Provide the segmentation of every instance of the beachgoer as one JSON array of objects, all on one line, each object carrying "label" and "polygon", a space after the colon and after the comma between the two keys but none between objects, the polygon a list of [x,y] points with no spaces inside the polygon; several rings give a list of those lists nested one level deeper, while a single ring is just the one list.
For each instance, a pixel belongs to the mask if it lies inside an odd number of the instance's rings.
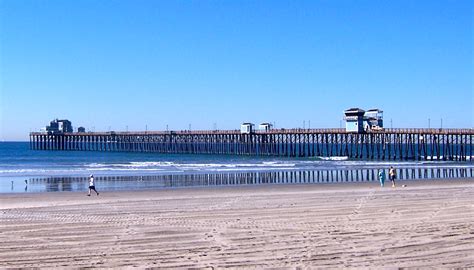
[{"label": "beachgoer", "polygon": [[381,169],[383,170],[380,170],[378,175],[381,187],[385,186],[384,185],[385,179],[386,179],[385,170]]},{"label": "beachgoer", "polygon": [[395,187],[396,171],[393,167],[394,166],[391,166],[389,172],[389,177],[392,184],[392,187]]},{"label": "beachgoer", "polygon": [[96,193],[98,197],[99,193],[95,188],[94,182],[94,178],[92,174],[91,173],[89,180],[89,188],[88,195],[86,196],[90,196],[91,194],[91,190],[94,190]]}]

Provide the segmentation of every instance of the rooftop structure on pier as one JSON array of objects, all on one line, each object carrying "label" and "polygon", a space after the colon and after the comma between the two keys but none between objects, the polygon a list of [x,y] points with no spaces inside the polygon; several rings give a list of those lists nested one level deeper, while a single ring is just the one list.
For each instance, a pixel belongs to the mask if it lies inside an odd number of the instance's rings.
[{"label": "rooftop structure on pier", "polygon": [[365,110],[358,108],[351,108],[344,111],[345,115],[346,125],[346,131],[349,132],[353,132],[362,133],[364,130],[364,118]]},{"label": "rooftop structure on pier", "polygon": [[371,109],[367,111],[359,108],[351,108],[344,111],[346,123],[346,132],[352,132],[361,133],[371,131],[378,131],[383,130],[383,111],[379,109]]},{"label": "rooftop structure on pier", "polygon": [[253,123],[250,123],[246,122],[248,123],[243,123],[241,124],[241,128],[240,130],[242,134],[250,134],[254,132],[255,126]]},{"label": "rooftop structure on pier", "polygon": [[45,131],[50,134],[61,133],[68,133],[73,132],[72,124],[71,121],[65,119],[59,120],[60,119],[56,119],[52,121],[51,121],[49,126],[47,126],[45,127]]},{"label": "rooftop structure on pier", "polygon": [[273,126],[271,123],[261,123],[259,126],[259,130],[264,131],[266,132],[271,130]]},{"label": "rooftop structure on pier", "polygon": [[366,110],[364,117],[364,126],[365,130],[379,130],[383,128],[383,111],[379,109],[371,109],[367,111]]}]

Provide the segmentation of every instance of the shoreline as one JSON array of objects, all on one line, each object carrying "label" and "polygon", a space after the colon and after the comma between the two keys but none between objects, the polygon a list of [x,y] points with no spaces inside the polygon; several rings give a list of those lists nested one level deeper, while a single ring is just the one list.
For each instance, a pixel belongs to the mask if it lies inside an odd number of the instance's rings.
[{"label": "shoreline", "polygon": [[[232,186],[247,185],[256,186],[264,184],[274,184],[278,185],[291,184],[321,184],[336,183],[340,184],[370,182],[378,182],[378,168],[359,168],[357,169],[336,169],[302,170],[252,171],[224,172],[206,172],[190,174],[186,173],[175,174],[121,175],[96,175],[98,186],[101,190],[111,191],[126,190],[150,190],[176,188],[190,188],[210,186]],[[81,191],[87,190],[88,176],[55,176],[33,177],[0,177],[0,194],[15,193]],[[431,181],[474,178],[474,168],[397,168],[399,176],[397,181]]]},{"label": "shoreline", "polygon": [[[235,186],[231,187],[101,192],[100,196],[87,197],[84,192],[72,192],[5,194],[0,195],[0,240],[3,244],[0,248],[0,267],[92,267],[105,268],[128,267],[199,268],[250,267],[264,268],[333,267],[474,267],[474,178],[462,180],[398,181],[399,186],[381,188],[374,182],[318,185],[310,184],[250,186]],[[409,186],[402,188],[401,182]]]}]

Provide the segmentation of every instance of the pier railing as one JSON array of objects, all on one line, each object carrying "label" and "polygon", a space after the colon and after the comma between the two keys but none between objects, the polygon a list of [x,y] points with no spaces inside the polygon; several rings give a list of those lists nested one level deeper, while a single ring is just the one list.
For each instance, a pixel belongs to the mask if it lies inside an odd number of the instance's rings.
[{"label": "pier railing", "polygon": [[[93,136],[102,136],[119,135],[132,136],[136,135],[140,136],[151,135],[182,135],[195,134],[200,135],[223,134],[231,134],[229,135],[241,134],[241,130],[181,130],[159,131],[112,131],[90,132],[59,133],[56,135]],[[362,133],[391,134],[459,134],[474,135],[474,129],[456,129],[452,128],[448,129],[422,128],[386,128],[382,130],[369,130]],[[310,129],[296,128],[286,129],[283,128],[279,129],[272,129],[267,131],[258,130],[251,132],[255,134],[352,134],[356,132],[349,132],[344,128],[330,128]],[[49,133],[43,132],[32,132],[31,135],[46,135]]]}]

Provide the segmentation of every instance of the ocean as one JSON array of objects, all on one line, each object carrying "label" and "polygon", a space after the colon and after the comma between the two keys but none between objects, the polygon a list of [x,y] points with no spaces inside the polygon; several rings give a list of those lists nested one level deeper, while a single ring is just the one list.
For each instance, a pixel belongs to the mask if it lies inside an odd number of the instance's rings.
[{"label": "ocean", "polygon": [[275,184],[327,183],[369,181],[375,181],[378,170],[394,166],[399,172],[399,179],[415,179],[472,178],[474,167],[473,162],[439,161],[409,161],[353,160],[343,156],[339,157],[299,158],[216,155],[185,155],[152,153],[69,151],[45,151],[29,150],[29,142],[0,142],[0,193],[21,192],[87,191],[87,178],[91,173],[95,176],[98,188],[104,190],[118,190],[172,188],[182,188],[200,186]]}]

